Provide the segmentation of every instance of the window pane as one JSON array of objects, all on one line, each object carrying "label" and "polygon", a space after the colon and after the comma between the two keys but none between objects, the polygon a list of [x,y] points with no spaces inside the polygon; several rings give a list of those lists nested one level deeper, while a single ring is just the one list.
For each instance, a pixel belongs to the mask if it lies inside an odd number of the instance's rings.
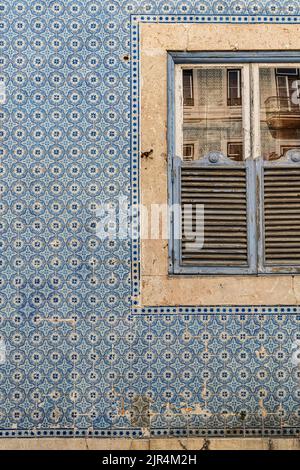
[{"label": "window pane", "polygon": [[261,151],[262,155],[265,160],[277,160],[284,156],[287,150],[300,147],[300,103],[299,99],[300,79],[300,69],[296,68],[266,68],[260,68],[260,117],[261,139]]},{"label": "window pane", "polygon": [[194,159],[194,144],[184,144],[183,148],[183,152],[184,160],[188,160],[190,161]]},{"label": "window pane", "polygon": [[241,72],[240,68],[235,70],[228,70],[227,73],[227,86],[228,84],[227,91],[228,95],[227,98],[227,102],[228,106],[240,106],[241,104]]},{"label": "window pane", "polygon": [[[242,70],[228,67],[208,67],[183,70],[183,158],[188,160],[201,158],[209,152],[218,151],[235,160],[243,160],[243,134],[242,101],[241,84]],[[193,153],[186,147],[193,141]],[[236,147],[230,147],[228,143],[236,143]]]},{"label": "window pane", "polygon": [[228,157],[232,159],[232,160],[239,161],[243,159],[243,147],[242,143],[238,142],[228,142],[227,151],[227,153]]},{"label": "window pane", "polygon": [[183,73],[183,98],[184,106],[193,106],[194,104],[193,81],[193,70],[184,70]]}]

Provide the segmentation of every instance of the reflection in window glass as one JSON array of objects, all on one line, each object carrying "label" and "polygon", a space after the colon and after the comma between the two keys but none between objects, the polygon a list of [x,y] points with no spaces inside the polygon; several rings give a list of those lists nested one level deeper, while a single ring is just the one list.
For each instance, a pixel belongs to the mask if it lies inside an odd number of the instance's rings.
[{"label": "reflection in window glass", "polygon": [[183,147],[183,152],[184,160],[189,161],[194,160],[194,144],[189,144],[185,143]]},{"label": "reflection in window glass", "polygon": [[[242,70],[232,67],[203,67],[183,70],[183,158],[187,160],[196,160],[201,158],[209,152],[218,151],[236,160],[243,160],[243,129],[242,106],[242,90],[241,86]],[[189,142],[194,142],[193,154],[188,147]],[[236,143],[236,146],[228,146],[229,143]],[[231,148],[231,154],[227,153]]]},{"label": "reflection in window glass", "polygon": [[260,118],[261,140],[261,149],[262,155],[265,160],[277,160],[284,156],[287,151],[294,148],[298,149],[300,146],[300,106],[299,102],[300,74],[300,69],[287,67],[287,68],[264,67],[260,69]]},{"label": "reflection in window glass", "polygon": [[241,142],[228,142],[227,147],[227,153],[228,157],[232,159],[232,160],[239,161],[243,159],[243,146]]},{"label": "reflection in window glass", "polygon": [[242,97],[241,84],[241,70],[239,69],[230,69],[228,70],[227,71],[227,91],[228,95],[227,98],[227,102],[228,106],[240,106],[241,104]]},{"label": "reflection in window glass", "polygon": [[193,70],[189,69],[185,69],[187,70],[183,70],[183,88],[184,106],[194,106],[194,95],[193,74]]}]

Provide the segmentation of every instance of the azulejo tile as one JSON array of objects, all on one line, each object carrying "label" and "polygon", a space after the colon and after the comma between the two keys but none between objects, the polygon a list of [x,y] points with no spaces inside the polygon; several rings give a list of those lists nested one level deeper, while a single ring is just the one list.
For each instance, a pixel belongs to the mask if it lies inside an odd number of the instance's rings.
[{"label": "azulejo tile", "polygon": [[[116,201],[119,196],[129,196],[138,203],[139,104],[138,100],[139,22],[299,22],[297,1],[184,1],[56,0],[46,3],[39,0],[0,0],[0,83],[5,85],[5,95],[0,104],[1,213],[0,236],[0,437],[59,436],[142,437],[144,430],[155,436],[185,436],[297,434],[299,430],[299,389],[300,371],[297,360],[299,345],[299,307],[163,307],[131,309],[130,298],[139,293],[139,240],[102,241],[95,235],[96,207],[100,201]],[[131,63],[123,58],[130,53]]]}]

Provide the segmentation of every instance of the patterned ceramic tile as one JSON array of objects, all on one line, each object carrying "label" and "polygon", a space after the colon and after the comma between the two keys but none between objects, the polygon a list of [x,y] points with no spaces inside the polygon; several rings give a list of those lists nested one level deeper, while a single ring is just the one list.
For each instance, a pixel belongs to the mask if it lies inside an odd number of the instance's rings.
[{"label": "patterned ceramic tile", "polygon": [[138,40],[139,22],[299,22],[299,1],[188,1],[53,0],[0,0],[0,96],[1,142],[0,307],[0,436],[62,436],[223,435],[297,434],[299,430],[300,371],[297,357],[300,341],[300,311],[298,307],[257,308],[241,307],[148,308],[137,312],[131,308],[131,295],[139,292],[139,239],[130,243],[125,239],[108,242],[95,235],[97,203],[105,201],[117,202],[121,194],[138,202]]}]

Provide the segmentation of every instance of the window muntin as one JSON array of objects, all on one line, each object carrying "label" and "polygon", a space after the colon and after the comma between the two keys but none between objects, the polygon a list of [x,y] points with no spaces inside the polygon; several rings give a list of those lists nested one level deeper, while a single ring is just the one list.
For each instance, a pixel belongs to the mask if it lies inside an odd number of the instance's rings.
[{"label": "window muntin", "polygon": [[[178,158],[174,160],[172,173],[173,187],[173,202],[182,202],[182,189],[184,194],[191,189],[195,192],[195,180],[190,187],[184,187],[187,183],[187,175],[199,177],[204,182],[203,175],[208,175],[207,169],[216,169],[217,179],[206,184],[204,190],[196,186],[197,198],[204,195],[208,201],[225,187],[225,202],[228,202],[227,182],[219,187],[214,182],[220,182],[226,172],[236,170],[245,172],[246,203],[247,219],[243,210],[237,219],[232,219],[231,224],[234,228],[236,220],[247,220],[247,242],[248,258],[245,264],[244,252],[232,263],[233,255],[239,251],[231,251],[231,259],[224,256],[221,263],[220,237],[212,242],[217,243],[213,260],[205,264],[208,258],[205,253],[197,257],[203,261],[199,263],[193,253],[188,267],[184,261],[184,241],[174,241],[171,264],[173,273],[204,274],[229,274],[300,273],[300,208],[299,193],[295,194],[298,200],[288,199],[288,203],[296,204],[291,210],[299,216],[294,217],[290,228],[292,232],[286,243],[282,245],[282,234],[287,233],[289,229],[282,221],[282,211],[279,218],[271,212],[271,217],[266,208],[272,198],[272,183],[274,176],[272,165],[278,165],[276,186],[280,185],[282,175],[288,181],[289,173],[294,172],[294,180],[300,193],[300,161],[298,131],[298,125],[294,123],[292,127],[283,125],[278,117],[280,135],[285,134],[285,139],[279,139],[279,158],[273,159],[267,154],[268,159],[263,154],[263,135],[270,131],[267,120],[265,104],[261,96],[266,95],[266,99],[276,96],[278,101],[290,99],[294,90],[298,98],[298,80],[296,88],[294,83],[299,75],[299,68],[288,64],[275,64],[252,63],[239,65],[205,65],[189,67],[185,65],[180,68],[192,70],[194,105],[193,109],[189,109],[178,97],[180,93],[180,85],[176,97],[176,137],[175,147]],[[235,70],[240,69],[241,81],[241,106],[232,107],[238,122],[242,122],[242,138],[233,141],[229,132],[224,132],[227,138],[220,141],[215,137],[218,131],[231,125],[232,115],[225,115],[212,104],[210,99],[214,94],[207,85],[205,90],[207,98],[205,105],[200,105],[203,92],[203,83],[199,84],[196,71],[200,69],[214,71],[223,69],[228,77],[228,70]],[[198,125],[198,130],[193,136],[194,145],[198,148],[194,153],[194,159],[183,159],[183,148],[191,138],[190,129],[194,126]],[[270,70],[276,90],[275,95],[269,93],[268,86],[262,89],[261,80],[264,68]],[[228,82],[225,87],[219,86],[218,100],[228,99]],[[286,136],[285,127],[296,130],[296,139],[289,138],[292,133],[295,138],[295,130]],[[289,110],[298,113],[299,105],[297,101]],[[224,236],[217,225],[221,222],[216,219],[215,233]],[[280,190],[276,195],[276,204],[281,203]],[[221,213],[223,208],[219,197],[217,210]],[[209,215],[211,220],[216,216],[211,206]],[[175,217],[176,233],[181,221]],[[231,244],[235,250],[236,237]],[[235,192],[241,182],[237,180]],[[243,160],[239,157],[243,148]],[[210,123],[215,118],[214,128]],[[236,223],[236,234],[240,232]],[[277,241],[277,229],[280,236]],[[284,77],[285,82],[277,77]],[[274,223],[277,227],[274,233]]]}]

